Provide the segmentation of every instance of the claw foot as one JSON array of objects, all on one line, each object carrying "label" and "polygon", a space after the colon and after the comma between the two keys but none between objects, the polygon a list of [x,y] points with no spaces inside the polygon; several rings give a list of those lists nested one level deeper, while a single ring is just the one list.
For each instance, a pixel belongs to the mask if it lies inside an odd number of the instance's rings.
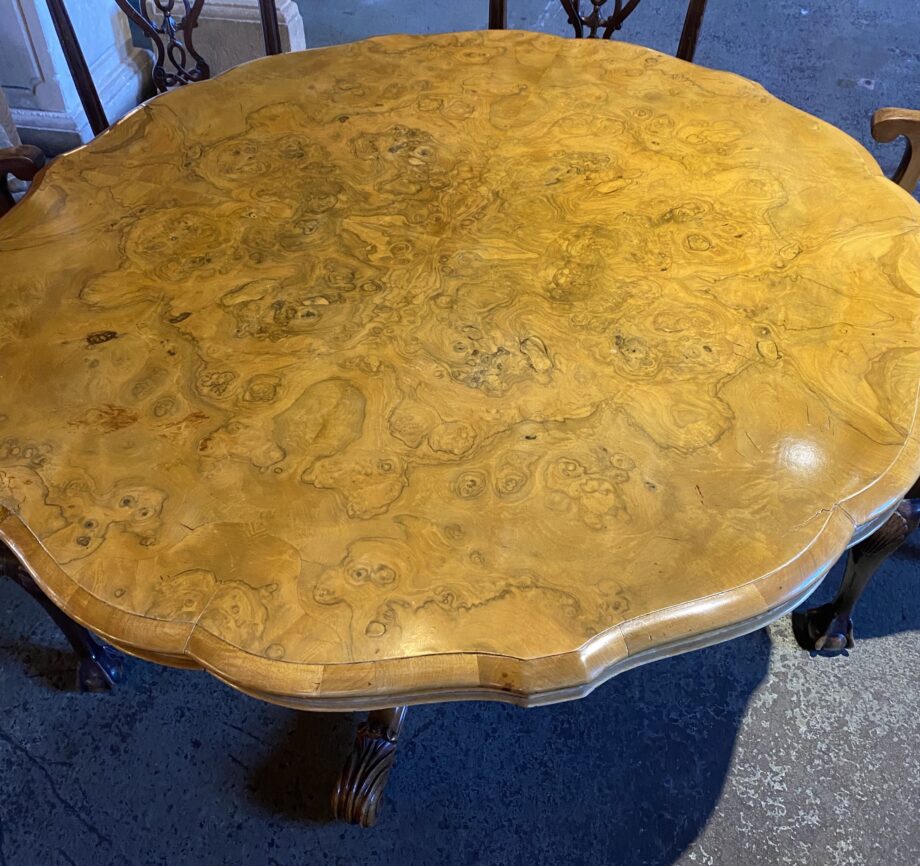
[{"label": "claw foot", "polygon": [[92,650],[91,654],[81,657],[78,668],[77,675],[78,688],[82,692],[96,693],[109,691],[117,684],[124,682],[125,678],[123,659],[120,653],[108,644],[99,642]]},{"label": "claw foot", "polygon": [[335,818],[365,827],[373,826],[377,821],[386,783],[395,760],[398,737],[406,711],[406,706],[389,710],[376,711],[370,714],[367,721],[359,727],[354,745],[337,782],[332,799],[332,807]]},{"label": "claw foot", "polygon": [[797,611],[792,614],[792,624],[795,637],[800,646],[806,650],[830,653],[840,653],[854,646],[852,621],[848,616],[835,613],[833,604],[827,604],[804,611]]}]

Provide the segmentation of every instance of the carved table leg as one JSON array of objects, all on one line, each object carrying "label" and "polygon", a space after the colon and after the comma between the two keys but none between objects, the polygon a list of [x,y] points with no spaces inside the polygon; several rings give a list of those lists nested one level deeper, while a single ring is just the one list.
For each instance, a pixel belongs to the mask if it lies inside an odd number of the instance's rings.
[{"label": "carved table leg", "polygon": [[390,709],[376,710],[370,713],[366,722],[360,725],[352,751],[347,760],[334,790],[332,800],[333,813],[335,818],[366,827],[372,826],[376,823],[386,783],[394,762],[398,737],[408,708],[402,706]]},{"label": "carved table leg", "polygon": [[850,549],[843,579],[835,599],[830,603],[792,614],[792,625],[797,642],[805,649],[832,652],[840,652],[854,646],[851,616],[856,603],[873,575],[920,524],[920,499],[905,499],[890,518],[874,533]]},{"label": "carved table leg", "polygon": [[95,638],[87,629],[73,621],[46,596],[8,548],[0,543],[0,575],[6,575],[23,587],[45,610],[58,626],[70,643],[79,660],[77,675],[78,686],[81,691],[90,692],[106,691],[124,680],[123,661],[121,655],[109,645]]}]

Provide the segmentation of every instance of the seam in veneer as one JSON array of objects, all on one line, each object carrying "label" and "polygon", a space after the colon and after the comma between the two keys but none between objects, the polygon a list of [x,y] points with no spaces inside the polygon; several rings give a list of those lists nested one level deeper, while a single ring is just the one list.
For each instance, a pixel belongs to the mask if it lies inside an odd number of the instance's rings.
[{"label": "seam in veneer", "polygon": [[182,649],[182,655],[188,655],[187,650],[195,631],[199,628],[199,623],[201,618],[208,609],[211,603],[216,596],[219,589],[219,582],[211,595],[196,616],[192,623]]},{"label": "seam in veneer", "polygon": [[600,675],[583,683],[551,688],[544,691],[529,692],[521,688],[508,690],[486,686],[458,688],[445,687],[439,690],[419,691],[418,689],[383,693],[362,701],[360,696],[341,695],[334,697],[296,697],[282,692],[260,691],[235,683],[216,671],[208,670],[211,675],[240,692],[256,698],[292,708],[336,712],[386,707],[395,702],[423,704],[463,700],[483,700],[509,703],[524,708],[542,706],[588,696],[611,679],[631,669],[675,654],[705,647],[731,636],[737,636],[764,627],[808,598],[820,583],[823,576],[805,587],[803,592],[787,602],[769,609],[761,615],[708,632],[664,642],[623,657],[602,669]]},{"label": "seam in veneer", "polygon": [[[629,625],[639,623],[653,615],[647,614],[618,623],[576,648],[562,652],[527,658],[497,652],[481,651],[429,653],[424,656],[394,656],[387,659],[329,663],[323,662],[312,663],[291,661],[283,659],[268,659],[264,656],[233,644],[200,625],[200,620],[216,594],[216,590],[191,623],[183,623],[189,630],[180,655],[188,655],[187,650],[195,631],[199,629],[237,653],[242,653],[275,664],[282,664],[298,667],[314,665],[320,667],[340,667],[402,661],[412,659],[459,655],[486,656],[527,663],[563,657],[575,653],[583,652],[594,643],[598,643],[609,637],[617,630],[625,631]],[[724,590],[664,608],[656,612],[656,616],[694,606],[709,600],[734,593],[739,589],[765,581],[803,556],[819,541],[837,508],[854,524],[852,516],[840,504],[830,509],[822,509],[828,515],[818,533],[798,553],[765,574]],[[57,563],[38,538],[32,535],[36,543],[68,581],[99,603],[129,617],[135,617],[151,622],[161,622],[159,619],[117,607],[74,581]],[[23,554],[20,558],[36,579],[43,585],[41,577],[35,573]],[[17,514],[4,508],[24,529],[25,525]],[[193,659],[207,667],[205,660],[189,655]],[[116,642],[132,645],[130,641],[120,641],[115,637]],[[19,547],[4,538],[15,549]]]},{"label": "seam in veneer", "polygon": [[[370,660],[334,663],[316,663],[298,662],[281,659],[270,659],[228,642],[200,624],[200,620],[214,598],[213,593],[191,624],[186,624],[189,628],[181,653],[172,655],[190,659],[225,682],[242,687],[243,683],[235,683],[220,673],[218,667],[206,659],[186,652],[196,631],[200,629],[212,639],[219,642],[236,654],[243,654],[273,665],[283,664],[292,668],[303,668],[314,667],[324,670],[330,668],[346,668],[352,666],[398,663],[406,660],[455,656],[489,657],[527,665],[537,665],[570,655],[583,655],[593,645],[598,645],[610,639],[618,630],[622,635],[626,632],[641,629],[641,622],[653,619],[652,615],[648,614],[620,623],[602,632],[577,648],[563,652],[529,658],[485,651],[432,653],[419,657],[400,656],[378,661]],[[842,514],[855,528],[856,524],[852,515],[841,503],[830,509],[824,509],[827,517],[815,536],[795,555],[779,565],[768,573],[728,589],[674,605],[657,612],[658,616],[693,607],[715,598],[731,596],[744,587],[762,583],[806,554],[822,538],[835,511],[839,509]],[[38,538],[31,533],[16,513],[3,509],[33,540],[36,545],[66,580],[99,604],[112,609],[127,617],[140,619],[149,622],[160,622],[155,618],[119,608],[100,598],[96,594],[76,583],[57,563]],[[8,540],[14,550],[18,550],[22,562],[43,586],[43,581],[30,565],[20,546]],[[133,641],[119,640],[117,636],[111,635],[112,639],[130,651]],[[565,687],[541,692],[533,692],[534,696],[548,695],[554,691],[564,692]],[[638,654],[627,650],[624,660]],[[650,647],[640,649],[638,655],[649,651]],[[699,632],[700,637],[705,636],[706,632]],[[161,653],[149,653],[158,657]],[[65,610],[68,605],[61,603]],[[876,483],[884,480],[882,476]],[[867,485],[868,489],[876,485]],[[586,670],[586,674],[590,677],[590,672]],[[589,679],[585,685],[591,685]],[[525,696],[531,693],[521,692]],[[897,462],[897,457],[890,466]],[[6,538],[6,533],[0,533]]]},{"label": "seam in veneer", "polygon": [[590,646],[614,635],[617,630],[625,632],[630,625],[686,608],[691,608],[707,601],[736,593],[740,589],[765,581],[808,553],[821,538],[836,509],[840,509],[852,524],[852,518],[839,506],[829,509],[821,509],[828,514],[822,527],[812,540],[796,554],[769,572],[751,580],[723,590],[663,608],[653,614],[645,614],[619,623],[601,632],[583,644],[571,650],[528,658],[498,652],[484,651],[460,651],[427,653],[423,656],[395,656],[384,659],[346,662],[299,662],[282,659],[268,659],[264,656],[233,644],[202,626],[195,625],[214,639],[238,652],[276,664],[286,664],[295,667],[317,666],[323,668],[381,664],[426,658],[469,655],[479,657],[484,656],[526,663],[542,662],[585,652]]}]

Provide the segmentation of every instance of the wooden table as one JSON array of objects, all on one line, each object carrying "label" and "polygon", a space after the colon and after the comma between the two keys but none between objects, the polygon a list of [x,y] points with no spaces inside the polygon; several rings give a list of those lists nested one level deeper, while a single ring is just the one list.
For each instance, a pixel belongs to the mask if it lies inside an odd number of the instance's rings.
[{"label": "wooden table", "polygon": [[406,704],[492,698],[529,706],[580,697],[620,670],[758,628],[803,601],[850,542],[886,518],[920,472],[915,406],[920,375],[920,207],[886,179],[864,149],[838,130],[775,99],[754,83],[635,47],[509,31],[421,37],[395,36],[262,60],[154,100],[49,169],[37,191],[0,223],[3,364],[0,416],[0,535],[59,609],[125,651],[163,664],[204,668],[235,688],[268,701],[309,710],[374,710],[337,789],[337,811],[349,820],[374,820]]}]

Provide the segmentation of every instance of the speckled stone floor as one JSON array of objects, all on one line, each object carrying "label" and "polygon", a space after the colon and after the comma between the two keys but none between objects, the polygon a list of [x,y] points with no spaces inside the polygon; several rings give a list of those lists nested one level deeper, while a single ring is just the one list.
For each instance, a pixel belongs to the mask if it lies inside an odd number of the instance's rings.
[{"label": "speckled stone floor", "polygon": [[[527,711],[489,703],[412,708],[381,823],[370,832],[329,822],[328,794],[358,717],[297,713],[244,698],[202,673],[174,671],[131,660],[128,683],[110,696],[73,693],[72,658],[36,604],[12,584],[0,584],[0,866],[102,866],[132,864],[279,866],[389,864],[404,866],[591,864],[595,866],[776,866],[780,864],[916,866],[920,859],[920,537],[885,566],[857,612],[857,648],[848,658],[811,658],[795,646],[787,620],[733,642],[628,672],[580,702]],[[759,4],[711,0],[697,61],[755,77],[779,96],[844,128],[867,144],[889,170],[896,161],[895,148],[874,146],[868,137],[868,115],[884,104],[920,104],[920,9],[908,0],[829,0]],[[436,0],[423,4],[383,0],[344,0],[323,6],[303,1],[311,45],[345,41],[378,32],[472,28],[484,21],[485,0]],[[626,31],[627,38],[667,51],[676,45],[682,3],[645,0]],[[512,25],[564,33],[555,0],[510,0]],[[819,599],[831,593],[839,568],[819,592]]]}]

